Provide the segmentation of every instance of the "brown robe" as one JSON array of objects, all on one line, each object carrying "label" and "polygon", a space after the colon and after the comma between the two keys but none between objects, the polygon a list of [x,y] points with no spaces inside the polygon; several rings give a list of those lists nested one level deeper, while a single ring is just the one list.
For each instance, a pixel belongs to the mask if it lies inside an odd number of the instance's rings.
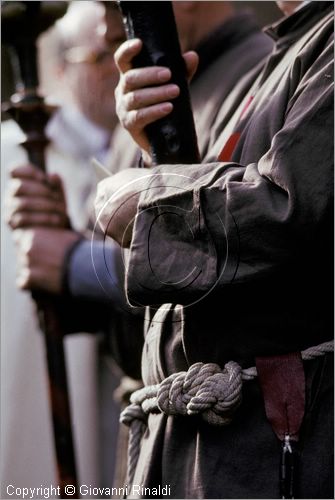
[{"label": "brown robe", "polygon": [[[311,2],[267,31],[277,43],[261,73],[258,67],[240,83],[222,106],[214,126],[206,162],[200,165],[166,165],[156,168],[148,190],[141,195],[131,248],[127,279],[128,297],[133,305],[150,305],[142,363],[142,374],[146,385],[157,383],[169,374],[187,369],[195,361],[215,362],[222,366],[229,360],[235,360],[245,367],[254,365],[256,356],[292,352],[333,338],[332,318],[333,302],[332,290],[333,140],[333,8],[332,2]],[[171,485],[171,498],[279,498],[279,443],[266,419],[259,386],[257,380],[244,384],[243,403],[228,427],[211,427],[200,418],[150,415],[133,483],[150,487]],[[332,356],[328,355],[320,359],[306,362],[306,412],[300,440],[299,498],[333,498],[332,463]]]},{"label": "brown robe", "polygon": [[[262,33],[249,12],[241,12],[231,17],[203,40],[196,49],[199,56],[199,67],[190,87],[192,105],[201,155],[205,156],[210,139],[210,132],[222,103],[242,76],[255,66],[269,54],[273,46],[272,40]],[[111,351],[118,364],[126,374],[132,377],[140,378],[141,368],[141,351],[143,344],[143,319],[133,316],[126,310],[124,314],[114,314],[111,323],[108,336]],[[129,167],[137,167],[140,154],[136,144],[131,140],[127,131],[120,126],[114,131],[110,160],[108,166],[111,172],[115,173]],[[118,444],[118,465],[114,486],[119,487],[123,485],[125,477],[124,445],[128,429],[123,426],[120,429],[120,438]]]}]

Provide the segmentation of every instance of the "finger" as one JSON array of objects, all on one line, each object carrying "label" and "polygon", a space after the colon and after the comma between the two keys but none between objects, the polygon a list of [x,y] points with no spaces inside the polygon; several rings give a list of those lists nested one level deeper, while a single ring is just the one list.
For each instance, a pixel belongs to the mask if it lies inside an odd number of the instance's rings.
[{"label": "finger", "polygon": [[41,182],[47,182],[47,177],[45,173],[40,170],[36,167],[30,164],[26,164],[26,165],[17,166],[13,167],[10,168],[10,174],[12,178],[18,178],[35,180]]},{"label": "finger", "polygon": [[20,212],[13,215],[10,219],[8,223],[12,229],[24,228],[38,226],[48,227],[63,228],[68,227],[68,219],[64,215],[56,213],[48,213],[40,212],[42,213],[30,212]]},{"label": "finger", "polygon": [[171,72],[168,68],[161,66],[151,66],[153,67],[140,68],[132,69],[128,71],[121,77],[120,82],[120,87],[124,94],[130,91],[140,89],[144,87],[159,85],[166,83],[171,79]]},{"label": "finger", "polygon": [[140,90],[127,93],[124,97],[124,106],[127,111],[134,110],[167,101],[175,98],[180,94],[180,90],[178,86],[174,84],[171,84],[158,87]]},{"label": "finger", "polygon": [[65,212],[65,206],[62,201],[52,200],[48,198],[44,197],[39,198],[27,197],[23,196],[17,198],[12,201],[12,214],[14,214],[22,211],[25,212],[55,212],[61,214]]},{"label": "finger", "polygon": [[132,68],[132,61],[135,56],[140,52],[142,47],[142,43],[140,39],[136,39],[129,40],[120,45],[120,46],[114,54],[114,58],[116,65],[118,69],[121,74],[127,71]]},{"label": "finger", "polygon": [[193,51],[190,51],[182,55],[184,59],[186,65],[188,80],[190,81],[193,77],[197,69],[199,61],[199,57],[197,53]]},{"label": "finger", "polygon": [[49,187],[44,183],[34,181],[29,179],[15,178],[10,181],[8,186],[7,197],[19,197],[23,196],[32,197],[44,197],[48,198],[59,199],[59,193],[55,192]]},{"label": "finger", "polygon": [[125,113],[124,117],[121,117],[121,122],[126,129],[130,131],[141,131],[144,127],[153,122],[168,115],[173,109],[173,104],[169,102],[162,103],[151,106],[137,110],[133,110]]}]

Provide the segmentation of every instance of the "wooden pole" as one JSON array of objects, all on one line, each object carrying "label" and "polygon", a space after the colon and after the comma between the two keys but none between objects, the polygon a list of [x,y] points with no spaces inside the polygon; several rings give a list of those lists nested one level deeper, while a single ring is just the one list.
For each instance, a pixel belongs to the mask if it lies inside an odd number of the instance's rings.
[{"label": "wooden pole", "polygon": [[[44,172],[46,170],[45,157],[45,151],[48,141],[45,135],[45,127],[51,114],[51,110],[37,92],[38,85],[36,40],[39,34],[51,26],[56,19],[64,14],[67,7],[67,2],[44,2],[2,2],[2,35],[4,43],[9,47],[15,80],[16,92],[8,103],[4,106],[4,110],[9,113],[22,129],[26,138],[21,144],[27,152],[29,161]],[[67,485],[72,485],[77,492],[77,483],[67,380],[63,340],[64,335],[61,326],[59,312],[59,299],[51,294],[34,292],[33,297],[36,302],[40,326],[44,334],[48,374],[50,400],[57,465],[59,490],[61,498],[78,498],[66,490]]]}]

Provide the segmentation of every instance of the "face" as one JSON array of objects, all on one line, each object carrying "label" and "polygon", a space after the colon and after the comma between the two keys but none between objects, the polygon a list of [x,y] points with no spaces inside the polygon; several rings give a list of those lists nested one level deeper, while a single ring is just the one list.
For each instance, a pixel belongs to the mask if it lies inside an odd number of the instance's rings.
[{"label": "face", "polygon": [[230,1],[217,2],[197,0],[192,0],[182,1],[178,0],[172,2],[176,22],[182,51],[192,50],[210,33],[220,26],[226,20],[233,15],[234,9]]},{"label": "face", "polygon": [[303,3],[303,0],[299,1],[285,1],[279,0],[276,2],[278,6],[286,16],[291,15],[298,6],[302,3]]},{"label": "face", "polygon": [[173,1],[173,9],[179,37],[182,52],[189,50],[192,45],[191,39],[191,35],[193,27],[194,19],[192,13],[192,6],[193,2],[183,1]]},{"label": "face", "polygon": [[98,125],[109,130],[113,130],[117,122],[115,107],[114,90],[120,77],[114,62],[114,54],[119,45],[123,42],[125,38],[121,15],[117,10],[112,10],[105,17],[103,12],[99,21],[85,31],[85,37],[81,29],[81,39],[72,48],[67,51],[65,57],[66,61],[65,65],[64,76],[71,91],[72,98],[85,116]]}]

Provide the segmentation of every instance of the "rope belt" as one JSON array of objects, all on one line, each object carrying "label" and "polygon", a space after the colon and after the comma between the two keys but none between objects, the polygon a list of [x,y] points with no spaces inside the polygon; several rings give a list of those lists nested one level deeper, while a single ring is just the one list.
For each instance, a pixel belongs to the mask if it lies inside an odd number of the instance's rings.
[{"label": "rope belt", "polygon": [[[192,415],[201,414],[202,418],[210,424],[220,426],[227,425],[231,422],[234,412],[242,402],[242,387],[243,381],[249,381],[257,377],[256,367],[242,369],[240,365],[233,361],[229,361],[222,370],[216,363],[203,363],[199,362],[191,365],[187,372],[181,372],[171,375],[158,384],[145,387],[133,393],[130,399],[131,404],[121,413],[120,421],[130,427],[129,438],[127,484],[132,484],[140,451],[140,442],[146,428],[148,413],[163,413],[167,415]],[[334,341],[330,341],[301,351],[302,360],[311,360],[334,351]]]}]

